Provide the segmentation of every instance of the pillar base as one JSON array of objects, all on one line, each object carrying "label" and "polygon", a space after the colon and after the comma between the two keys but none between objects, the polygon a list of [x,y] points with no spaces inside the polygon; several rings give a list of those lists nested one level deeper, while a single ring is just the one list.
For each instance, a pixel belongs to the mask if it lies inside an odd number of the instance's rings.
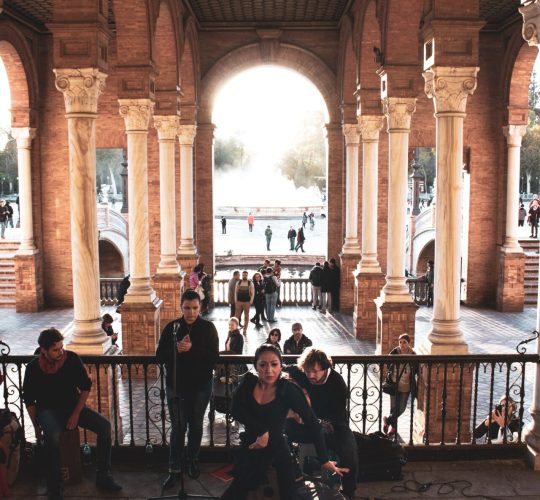
[{"label": "pillar base", "polygon": [[429,444],[442,442],[456,444],[471,442],[471,401],[474,370],[474,365],[463,365],[462,371],[459,365],[446,367],[446,374],[444,364],[432,365],[433,366],[422,365],[418,374],[418,383],[417,406],[414,418],[413,439],[415,443]]},{"label": "pillar base", "polygon": [[504,246],[499,250],[498,259],[498,264],[499,270],[498,277],[496,306],[498,311],[507,312],[519,312],[523,311],[524,305],[524,286],[525,256],[523,252],[508,252]]},{"label": "pillar base", "polygon": [[123,353],[130,355],[142,355],[155,354],[156,345],[161,331],[160,318],[161,307],[163,301],[157,298],[154,302],[148,303],[131,303],[123,302],[121,309],[122,337]]},{"label": "pillar base", "polygon": [[355,280],[354,287],[355,301],[353,315],[353,329],[357,338],[367,340],[376,340],[377,334],[377,307],[374,301],[379,295],[381,290],[385,283],[385,277],[382,272],[376,273],[368,273],[354,272]]},{"label": "pillar base", "polygon": [[164,325],[180,316],[181,308],[180,301],[182,290],[182,277],[179,272],[176,274],[156,274],[153,278],[153,288],[155,289],[156,293],[163,301],[160,313],[160,320],[162,325]]},{"label": "pillar base", "polygon": [[183,290],[189,288],[189,274],[198,263],[199,259],[199,255],[196,251],[195,253],[183,254],[177,254],[177,261],[181,267],[181,270],[184,271]]},{"label": "pillar base", "polygon": [[401,334],[406,333],[411,337],[411,345],[414,345],[415,321],[415,316],[418,306],[412,302],[405,302],[385,301],[379,296],[375,301],[377,312],[377,316],[376,343],[377,341],[376,353],[385,355],[398,345],[398,339]]},{"label": "pillar base", "polygon": [[37,312],[42,310],[44,305],[42,277],[42,259],[38,252],[33,254],[15,254],[15,261],[16,291],[16,312]]},{"label": "pillar base", "polygon": [[360,254],[344,253],[339,254],[341,265],[340,301],[340,312],[345,313],[353,313],[354,305],[355,300],[354,293],[355,278],[353,274],[357,266],[360,259]]}]

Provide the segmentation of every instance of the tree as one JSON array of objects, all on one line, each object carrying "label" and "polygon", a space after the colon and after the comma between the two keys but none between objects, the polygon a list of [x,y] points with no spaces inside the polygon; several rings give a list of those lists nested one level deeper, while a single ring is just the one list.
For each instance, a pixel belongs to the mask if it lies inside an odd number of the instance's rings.
[{"label": "tree", "polygon": [[[531,180],[536,179],[540,176],[540,124],[537,124],[527,128],[527,132],[523,138],[521,150],[521,173],[527,178],[527,193],[531,192]],[[538,191],[538,182],[532,186],[535,191]]]},{"label": "tree", "polygon": [[18,176],[17,144],[15,139],[12,135],[10,130],[2,128],[0,128],[0,135],[5,137],[6,142],[4,149],[0,153],[0,190],[2,194],[9,194],[15,190],[18,190],[17,182]]},{"label": "tree", "polygon": [[215,144],[214,155],[215,169],[224,169],[232,167],[241,167],[249,161],[249,156],[246,151],[245,146],[241,140],[234,136],[231,136],[225,139],[217,137]]}]

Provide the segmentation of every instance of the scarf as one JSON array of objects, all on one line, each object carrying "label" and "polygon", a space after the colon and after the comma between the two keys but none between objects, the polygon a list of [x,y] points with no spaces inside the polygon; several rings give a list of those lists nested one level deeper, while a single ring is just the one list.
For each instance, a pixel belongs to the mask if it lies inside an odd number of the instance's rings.
[{"label": "scarf", "polygon": [[38,358],[39,366],[44,373],[48,375],[56,374],[60,370],[64,364],[67,358],[67,353],[68,352],[64,351],[63,356],[59,361],[52,363],[46,359],[42,352]]}]

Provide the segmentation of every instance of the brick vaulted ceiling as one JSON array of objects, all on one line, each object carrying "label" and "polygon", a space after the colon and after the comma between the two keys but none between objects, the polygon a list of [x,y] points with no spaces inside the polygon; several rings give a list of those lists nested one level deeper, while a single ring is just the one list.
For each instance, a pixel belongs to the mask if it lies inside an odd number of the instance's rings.
[{"label": "brick vaulted ceiling", "polygon": [[[341,17],[348,9],[353,0],[185,0],[193,13],[202,29],[212,29],[273,26],[284,27],[337,27]],[[0,0],[0,6],[16,14],[41,27],[52,21],[52,5],[55,0]],[[521,0],[480,0],[480,14],[490,27],[494,28],[505,24],[518,16],[517,9]],[[109,8],[109,24],[114,30],[114,20],[112,8]]]}]

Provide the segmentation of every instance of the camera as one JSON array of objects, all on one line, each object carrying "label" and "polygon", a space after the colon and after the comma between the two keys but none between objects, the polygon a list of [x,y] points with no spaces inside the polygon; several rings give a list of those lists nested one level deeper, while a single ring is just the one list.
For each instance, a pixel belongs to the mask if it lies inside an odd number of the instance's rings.
[{"label": "camera", "polygon": [[503,414],[503,408],[501,404],[499,404],[495,406],[495,409],[496,413],[502,416]]}]

